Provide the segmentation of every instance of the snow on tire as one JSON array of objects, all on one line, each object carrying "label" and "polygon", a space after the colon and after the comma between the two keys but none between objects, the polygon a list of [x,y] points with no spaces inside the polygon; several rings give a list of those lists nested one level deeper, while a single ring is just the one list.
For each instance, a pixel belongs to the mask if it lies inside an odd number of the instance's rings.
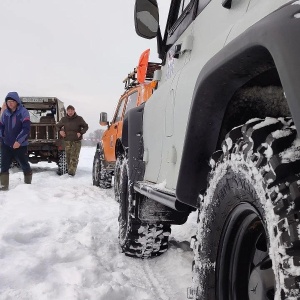
[{"label": "snow on tire", "polygon": [[65,151],[58,151],[58,175],[62,175],[68,173],[68,169],[67,164],[66,155]]},{"label": "snow on tire", "polygon": [[120,178],[122,162],[124,158],[124,156],[123,155],[119,155],[117,158],[115,166],[114,177],[114,190],[115,200],[118,202],[120,202],[120,187],[119,189],[120,182]]},{"label": "snow on tire", "polygon": [[160,255],[168,250],[168,240],[171,230],[169,224],[154,223],[149,224],[141,221],[137,218],[136,213],[138,202],[138,195],[132,192],[132,185],[129,180],[128,173],[128,165],[127,158],[124,158],[122,162],[119,187],[120,191],[119,226],[119,243],[123,252],[128,256],[142,258],[147,258]]},{"label": "snow on tire", "polygon": [[227,136],[222,145],[222,151],[217,152],[212,156],[211,165],[213,169],[209,177],[209,185],[200,210],[197,239],[194,248],[195,255],[193,267],[194,273],[194,294],[196,299],[299,299],[300,277],[300,240],[299,236],[300,222],[300,144],[293,121],[289,118],[252,119],[244,125],[233,129]]},{"label": "snow on tire", "polygon": [[92,174],[93,178],[93,185],[105,189],[111,188],[112,186],[112,176],[111,172],[108,172],[105,168],[102,155],[99,154],[97,150],[94,157]]},{"label": "snow on tire", "polygon": [[94,157],[93,163],[92,178],[94,187],[95,186],[99,186],[100,169],[100,162],[99,155],[96,153]]}]

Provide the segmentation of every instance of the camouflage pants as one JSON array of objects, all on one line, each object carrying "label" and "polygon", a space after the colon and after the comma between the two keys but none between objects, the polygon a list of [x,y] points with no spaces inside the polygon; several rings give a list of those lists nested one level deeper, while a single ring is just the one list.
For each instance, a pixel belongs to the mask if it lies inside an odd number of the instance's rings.
[{"label": "camouflage pants", "polygon": [[78,163],[80,151],[81,149],[81,141],[65,141],[65,147],[66,157],[68,169],[68,173],[71,175],[75,175]]}]

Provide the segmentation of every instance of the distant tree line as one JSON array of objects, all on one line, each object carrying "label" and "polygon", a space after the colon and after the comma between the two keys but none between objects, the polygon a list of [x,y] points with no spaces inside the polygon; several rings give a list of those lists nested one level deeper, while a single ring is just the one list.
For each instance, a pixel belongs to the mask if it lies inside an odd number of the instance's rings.
[{"label": "distant tree line", "polygon": [[106,130],[100,129],[98,129],[93,132],[89,133],[88,135],[84,135],[82,142],[82,145],[85,146],[96,146],[99,141],[101,140],[103,133]]}]

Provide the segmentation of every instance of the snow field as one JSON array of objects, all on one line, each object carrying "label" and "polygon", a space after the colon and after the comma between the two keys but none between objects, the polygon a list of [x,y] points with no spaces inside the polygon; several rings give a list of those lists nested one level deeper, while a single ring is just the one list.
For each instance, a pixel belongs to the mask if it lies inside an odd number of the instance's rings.
[{"label": "snow field", "polygon": [[118,203],[114,200],[113,189],[105,190],[92,186],[92,164],[95,148],[82,147],[78,169],[75,177],[56,175],[57,168],[55,164],[40,163],[32,166],[34,171],[32,185],[24,185],[22,172],[15,169],[11,171],[9,192],[0,191],[0,300],[16,299],[29,300],[42,299],[71,300],[75,299],[112,300],[151,300],[166,299],[179,300],[186,299],[187,288],[191,285],[192,277],[191,269],[193,254],[188,245],[189,238],[196,232],[196,218],[194,213],[184,226],[173,226],[173,232],[170,237],[170,249],[160,257],[148,260],[143,260],[126,257],[120,250],[118,243]]}]

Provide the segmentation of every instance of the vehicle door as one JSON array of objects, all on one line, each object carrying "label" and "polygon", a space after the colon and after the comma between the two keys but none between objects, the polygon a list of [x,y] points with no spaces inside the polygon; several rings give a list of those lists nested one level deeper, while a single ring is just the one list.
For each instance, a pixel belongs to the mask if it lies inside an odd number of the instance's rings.
[{"label": "vehicle door", "polygon": [[[165,43],[170,49],[167,54],[166,63],[168,67],[167,72],[173,72],[173,80],[170,87],[168,100],[166,104],[165,119],[165,136],[163,140],[162,152],[161,157],[162,157],[158,182],[166,181],[166,188],[174,189],[176,186],[183,148],[184,144],[185,132],[188,121],[194,90],[198,76],[206,63],[217,53],[224,47],[227,38],[235,24],[244,16],[247,10],[250,0],[233,0],[229,1],[209,0],[192,0],[187,2],[183,0],[178,0],[180,3],[180,9],[177,18],[168,30],[168,34],[165,38]],[[182,67],[175,72],[172,71],[172,65],[180,64]],[[226,2],[231,4],[231,9],[226,8],[221,5]],[[180,48],[178,56],[171,54],[178,51]]]},{"label": "vehicle door", "polygon": [[109,127],[105,132],[103,135],[102,140],[104,150],[105,160],[109,162],[115,161],[116,160],[115,153],[115,147],[116,141],[119,136],[122,129],[123,119],[125,109],[127,100],[127,94],[124,94],[120,99],[117,106],[113,119]]},{"label": "vehicle door", "polygon": [[[181,71],[189,59],[190,55],[190,48],[192,44],[191,35],[192,37],[192,24],[195,12],[197,0],[172,0],[171,2],[169,15],[163,42],[164,46],[167,50],[166,54],[163,60],[163,66],[161,69],[162,74],[157,89],[146,103],[146,108],[144,114],[144,140],[145,152],[144,156],[146,164],[145,179],[151,182],[163,181],[165,179],[159,177],[162,162],[168,160],[168,156],[173,153],[164,153],[164,148],[165,138],[173,136],[174,126],[174,105],[175,93],[178,80]],[[155,138],[155,144],[153,141]]]}]

